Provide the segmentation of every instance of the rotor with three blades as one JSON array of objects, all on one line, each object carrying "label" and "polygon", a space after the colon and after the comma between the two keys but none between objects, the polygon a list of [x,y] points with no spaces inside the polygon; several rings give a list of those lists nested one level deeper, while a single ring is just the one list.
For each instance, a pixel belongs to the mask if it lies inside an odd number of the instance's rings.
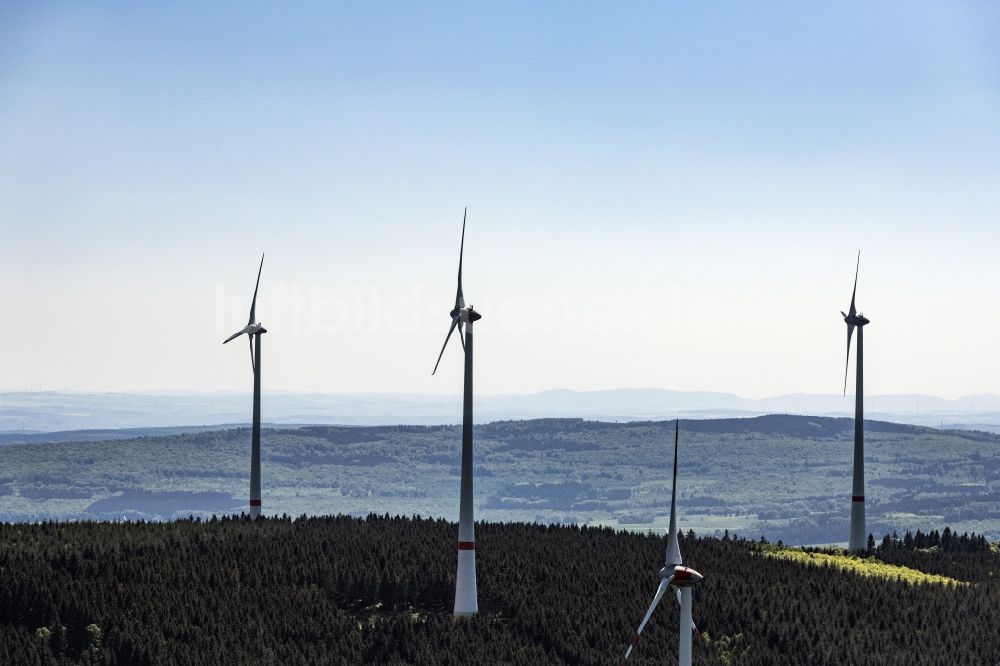
[{"label": "rotor with three blades", "polygon": [[255,320],[255,308],[264,257],[263,253],[260,264],[247,326],[228,337],[222,344],[225,344],[244,334],[248,335],[250,347],[250,354],[252,370],[256,371],[256,362],[255,358],[253,336],[257,333],[265,333],[266,331],[260,323]]},{"label": "rotor with three blades", "polygon": [[857,258],[855,279],[849,311],[847,313],[840,311],[847,326],[847,353],[845,363],[845,369],[843,393],[846,395],[846,389],[848,374],[850,352],[852,337],[856,327],[865,325],[869,322],[864,316],[857,313],[855,302],[859,266],[860,262],[860,249]]},{"label": "rotor with three blades", "polygon": [[460,339],[464,351],[465,345],[463,327],[465,323],[470,323],[482,318],[471,305],[466,309],[462,285],[462,271],[464,248],[464,237],[467,214],[467,206],[463,215],[462,234],[460,248],[460,256],[457,280],[457,287],[454,307],[449,314],[452,321],[431,375],[436,373],[444,352],[452,334],[457,327]]}]

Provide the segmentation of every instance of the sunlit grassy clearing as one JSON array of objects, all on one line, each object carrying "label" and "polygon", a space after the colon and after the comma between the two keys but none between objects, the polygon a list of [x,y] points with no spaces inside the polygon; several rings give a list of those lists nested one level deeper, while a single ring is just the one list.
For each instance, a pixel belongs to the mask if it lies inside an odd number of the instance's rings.
[{"label": "sunlit grassy clearing", "polygon": [[887,564],[872,557],[864,558],[851,555],[822,552],[807,552],[799,549],[774,546],[766,546],[760,551],[764,556],[798,562],[805,565],[822,566],[831,566],[860,575],[881,578],[915,584],[969,585],[968,583],[945,576],[926,573],[903,566]]}]

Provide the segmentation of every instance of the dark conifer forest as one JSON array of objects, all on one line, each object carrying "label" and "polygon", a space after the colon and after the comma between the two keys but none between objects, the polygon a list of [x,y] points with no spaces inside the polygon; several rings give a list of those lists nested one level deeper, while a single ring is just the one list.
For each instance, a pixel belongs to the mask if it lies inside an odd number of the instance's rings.
[{"label": "dark conifer forest", "polygon": [[[199,520],[167,523],[53,523],[0,525],[0,664],[48,664],[617,664],[632,631],[650,602],[664,558],[664,537],[593,528],[512,523],[477,526],[480,616],[456,623],[452,621],[456,527],[446,521],[412,518],[340,517]],[[694,661],[700,664],[992,664],[1000,657],[1000,558],[982,538],[948,532],[875,538],[874,558],[964,580],[964,585],[912,584],[762,556],[763,543],[733,538],[682,538],[684,561],[706,575],[695,593],[694,616],[702,634],[695,640]],[[668,663],[677,658],[678,608],[669,594],[648,625],[631,664]]]}]

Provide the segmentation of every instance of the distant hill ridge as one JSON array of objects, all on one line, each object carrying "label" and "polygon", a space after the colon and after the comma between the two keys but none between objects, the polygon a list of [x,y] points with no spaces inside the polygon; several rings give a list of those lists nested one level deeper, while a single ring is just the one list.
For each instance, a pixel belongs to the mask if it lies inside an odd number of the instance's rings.
[{"label": "distant hill ridge", "polygon": [[[853,416],[853,396],[792,394],[758,399],[742,398],[728,393],[658,389],[618,389],[597,391],[554,390],[524,395],[477,395],[475,409],[477,423],[516,419],[575,417],[608,421],[626,421],[683,418],[725,418],[779,414]],[[0,433],[207,426],[248,422],[250,416],[246,393],[169,393],[159,394],[30,392],[26,393],[0,393]],[[434,424],[458,422],[462,413],[459,395],[271,393],[264,391],[263,419],[274,424],[303,424],[383,425],[403,423]],[[969,396],[953,400],[921,395],[886,395],[866,397],[866,417],[879,421],[1000,431],[1000,395]]]},{"label": "distant hill ridge", "polygon": [[[853,418],[786,414],[771,414],[753,417],[721,418],[682,418],[684,431],[703,433],[746,433],[775,434],[792,437],[813,438],[833,437],[853,431],[854,423]],[[152,437],[166,437],[246,428],[246,424],[222,424],[210,426],[189,426],[56,431],[51,433],[0,433],[0,444],[64,442],[94,442]],[[542,424],[549,423],[558,428],[572,430],[574,423],[585,429],[602,429],[621,426],[621,422],[574,418],[509,419],[477,425],[476,430],[487,435],[492,424],[507,424],[520,421]],[[376,426],[352,426],[340,424],[291,424],[265,423],[264,427],[273,431],[330,429],[339,427],[378,432],[383,429],[394,431],[404,428],[436,429],[451,424],[407,424]],[[866,433],[918,433],[941,432],[939,428],[865,419]],[[950,431],[957,437],[977,441],[1000,442],[1000,434],[964,429]],[[636,420],[629,423],[672,423],[674,419],[654,419],[648,421]]]},{"label": "distant hill ridge", "polygon": [[[58,434],[59,442],[0,445],[0,520],[31,522],[50,519],[167,519],[189,515],[234,514],[246,509],[249,435],[247,427],[107,431]],[[643,529],[661,528],[670,502],[672,420],[615,422],[575,418],[551,418],[477,423],[475,455],[477,513],[483,520],[597,524]],[[681,421],[684,482],[677,497],[689,527],[700,533],[720,534],[726,529],[799,544],[836,543],[847,533],[853,419],[779,414],[756,417]],[[262,444],[266,512],[293,515],[392,513],[455,517],[460,426],[411,424],[372,426],[318,425],[275,425],[263,431]],[[866,486],[871,531],[882,533],[912,529],[940,529],[943,525],[1000,539],[1000,435],[960,430],[947,430],[872,420],[867,423],[866,454],[871,460]]]}]

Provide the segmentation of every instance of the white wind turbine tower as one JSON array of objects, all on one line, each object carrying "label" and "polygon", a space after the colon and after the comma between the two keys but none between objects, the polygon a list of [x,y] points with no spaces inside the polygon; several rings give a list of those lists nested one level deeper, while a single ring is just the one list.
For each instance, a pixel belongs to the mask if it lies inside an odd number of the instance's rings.
[{"label": "white wind turbine tower", "polygon": [[856,268],[856,273],[851,303],[847,313],[841,312],[847,325],[847,359],[845,363],[844,395],[846,395],[847,376],[852,335],[856,326],[858,332],[857,341],[855,414],[855,430],[851,516],[849,543],[849,551],[854,552],[867,550],[867,537],[865,513],[864,466],[863,381],[863,327],[869,323],[868,319],[856,311],[855,300],[860,257],[859,250]]},{"label": "white wind turbine tower", "polygon": [[232,335],[223,342],[223,345],[244,334],[248,334],[251,361],[254,378],[253,408],[252,415],[251,478],[251,493],[249,511],[249,515],[255,519],[261,514],[260,445],[261,360],[261,344],[262,334],[267,332],[260,322],[255,321],[255,306],[264,256],[263,253],[259,269],[247,326]]},{"label": "white wind turbine tower", "polygon": [[666,551],[666,564],[660,571],[661,580],[652,602],[642,621],[634,632],[621,664],[625,664],[631,655],[647,622],[669,587],[675,587],[680,607],[679,638],[679,666],[690,666],[692,658],[692,633],[698,630],[692,619],[693,587],[703,580],[703,576],[693,569],[683,566],[678,542],[676,518],[676,499],[679,429],[679,418],[675,423],[675,441],[671,508]]},{"label": "white wind turbine tower", "polygon": [[464,213],[458,273],[458,283],[454,308],[450,312],[451,324],[432,374],[436,371],[451,335],[457,327],[464,351],[464,384],[459,527],[458,544],[458,560],[454,612],[455,618],[475,615],[478,611],[475,553],[473,490],[473,323],[482,317],[471,305],[466,308],[462,286],[462,257],[464,249],[465,213]]}]

